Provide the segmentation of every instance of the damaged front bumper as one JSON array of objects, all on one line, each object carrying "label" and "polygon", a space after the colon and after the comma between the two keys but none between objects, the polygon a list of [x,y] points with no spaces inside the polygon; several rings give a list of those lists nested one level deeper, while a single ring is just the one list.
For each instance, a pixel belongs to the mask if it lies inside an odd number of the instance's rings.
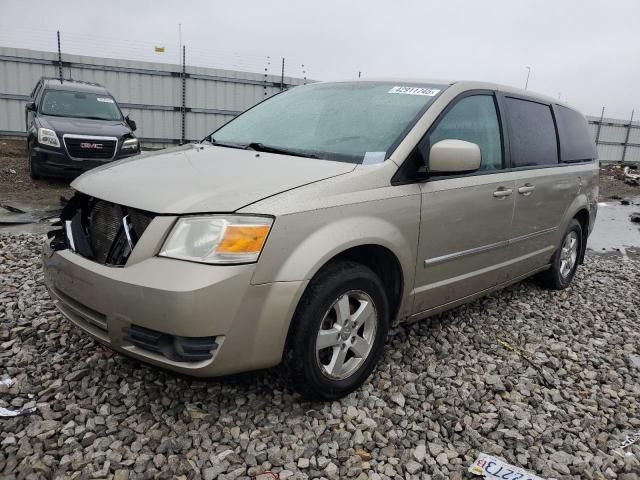
[{"label": "damaged front bumper", "polygon": [[[210,265],[171,259],[156,256],[164,239],[177,217],[172,216],[155,216],[138,239],[119,265],[101,263],[71,250],[64,228],[54,232],[45,243],[43,258],[46,285],[57,307],[66,318],[97,340],[115,350],[149,363],[182,373],[197,376],[216,376],[275,366],[281,361],[290,319],[307,282],[278,282],[253,285],[251,281],[256,264],[234,265]],[[66,206],[60,219],[64,225],[77,215],[74,204]]]}]

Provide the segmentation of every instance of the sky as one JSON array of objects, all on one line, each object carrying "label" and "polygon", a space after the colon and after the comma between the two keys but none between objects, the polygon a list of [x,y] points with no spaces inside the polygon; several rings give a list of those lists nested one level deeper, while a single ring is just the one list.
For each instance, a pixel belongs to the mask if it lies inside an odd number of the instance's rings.
[{"label": "sky", "polygon": [[[640,119],[640,1],[636,0],[394,0],[244,0],[122,1],[66,0],[54,3],[37,0],[0,0],[0,46],[56,50],[55,31],[61,30],[63,52],[177,63],[179,56],[179,23],[187,53],[187,64],[252,71],[279,74],[282,56],[286,58],[286,75],[324,80],[361,78],[390,77],[489,81],[524,88],[530,67],[529,89],[570,103],[585,114],[599,116],[604,105],[605,116],[628,119],[633,108]],[[154,46],[165,46],[165,53],[154,53]]]}]

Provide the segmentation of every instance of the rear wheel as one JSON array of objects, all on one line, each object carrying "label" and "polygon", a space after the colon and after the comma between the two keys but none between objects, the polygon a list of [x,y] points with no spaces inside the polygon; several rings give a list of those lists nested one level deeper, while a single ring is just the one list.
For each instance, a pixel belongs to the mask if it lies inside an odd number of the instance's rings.
[{"label": "rear wheel", "polygon": [[559,290],[567,288],[570,284],[574,276],[578,266],[583,244],[583,233],[580,223],[574,218],[570,223],[562,239],[560,247],[553,256],[552,267],[541,275],[542,282],[546,287]]},{"label": "rear wheel", "polygon": [[342,397],[359,387],[366,379],[374,368],[382,354],[388,329],[388,302],[382,283],[373,271],[363,265],[349,261],[331,263],[314,277],[302,298],[294,316],[288,341],[285,359],[293,387],[307,398],[329,400]]}]

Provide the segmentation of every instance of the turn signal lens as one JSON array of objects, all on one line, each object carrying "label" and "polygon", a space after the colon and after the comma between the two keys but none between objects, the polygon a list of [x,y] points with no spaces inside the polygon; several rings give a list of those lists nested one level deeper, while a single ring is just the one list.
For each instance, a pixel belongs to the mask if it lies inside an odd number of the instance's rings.
[{"label": "turn signal lens", "polygon": [[235,225],[228,225],[226,229],[222,240],[217,247],[217,253],[228,253],[232,254],[239,253],[259,253],[262,249],[269,231],[271,227],[264,225],[245,226]]}]

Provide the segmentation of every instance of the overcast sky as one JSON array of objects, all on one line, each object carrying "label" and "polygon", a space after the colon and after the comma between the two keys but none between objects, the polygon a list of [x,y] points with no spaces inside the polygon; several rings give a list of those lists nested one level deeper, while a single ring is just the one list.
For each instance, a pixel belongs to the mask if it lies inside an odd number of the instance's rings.
[{"label": "overcast sky", "polygon": [[[640,118],[640,0],[438,0],[317,0],[175,1],[67,0],[60,2],[33,0],[1,0],[0,45],[55,49],[55,29],[61,29],[63,48],[74,53],[176,62],[178,57],[178,23],[182,23],[182,40],[192,61],[208,66],[233,67],[261,72],[265,67],[267,55],[271,57],[270,73],[279,72],[281,56],[287,58],[287,74],[325,80],[355,78],[361,70],[363,78],[385,76],[446,79],[487,80],[524,88],[528,66],[532,67],[528,88],[567,101],[590,115],[598,115],[605,104],[607,116],[628,118],[633,108]],[[166,46],[165,54],[153,54],[153,45]]]}]

